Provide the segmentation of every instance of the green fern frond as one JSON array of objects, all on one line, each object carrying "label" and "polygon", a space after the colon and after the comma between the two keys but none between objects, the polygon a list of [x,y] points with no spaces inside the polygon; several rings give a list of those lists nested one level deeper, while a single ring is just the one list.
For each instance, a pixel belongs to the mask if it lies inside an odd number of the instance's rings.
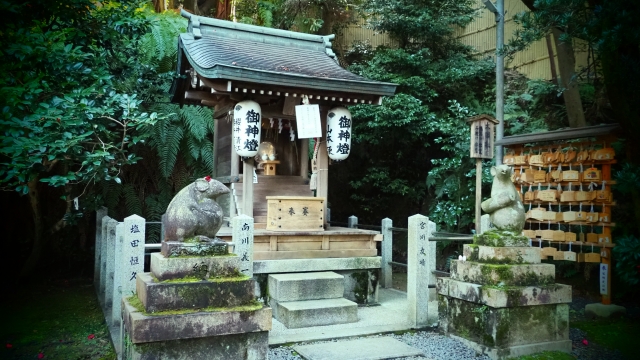
[{"label": "green fern frond", "polygon": [[181,140],[183,136],[183,129],[179,126],[171,125],[166,131],[165,137],[161,138],[161,142],[158,146],[158,151],[161,174],[166,178],[171,174],[177,158],[180,146]]},{"label": "green fern frond", "polygon": [[193,137],[188,137],[187,140],[187,145],[189,152],[189,153],[193,159],[197,161],[199,159],[201,150],[200,151],[201,144],[202,143],[195,138]]},{"label": "green fern frond", "polygon": [[124,199],[127,212],[130,214],[138,214],[138,215],[142,214],[142,204],[132,184],[125,184],[122,189],[122,194],[124,195]]},{"label": "green fern frond", "polygon": [[201,160],[207,168],[211,171],[213,171],[214,165],[213,142],[208,139],[204,139],[201,143],[200,150]]},{"label": "green fern frond", "polygon": [[212,112],[208,107],[192,106],[184,106],[180,113],[180,117],[182,121],[189,130],[190,135],[194,136],[199,141],[205,138],[208,132],[208,128],[207,123],[213,121],[212,116]]}]

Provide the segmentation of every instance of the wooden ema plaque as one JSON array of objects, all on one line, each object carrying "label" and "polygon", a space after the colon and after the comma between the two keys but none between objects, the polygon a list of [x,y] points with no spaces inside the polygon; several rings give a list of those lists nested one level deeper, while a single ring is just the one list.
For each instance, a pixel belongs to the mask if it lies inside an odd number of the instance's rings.
[{"label": "wooden ema plaque", "polygon": [[562,172],[562,180],[565,181],[579,181],[580,175],[578,171],[572,170],[567,170]]},{"label": "wooden ema plaque", "polygon": [[561,242],[565,241],[565,232],[560,230],[555,230],[553,233],[553,241],[556,241]]},{"label": "wooden ema plaque", "polygon": [[566,251],[564,252],[563,253],[564,259],[562,260],[569,261],[577,261],[577,255],[575,252],[571,251]]},{"label": "wooden ema plaque", "polygon": [[578,262],[587,262],[600,263],[600,254],[598,253],[579,253],[578,256]]},{"label": "wooden ema plaque", "polygon": [[603,227],[603,232],[602,234],[598,234],[598,242],[601,243],[606,243],[608,244],[612,242],[611,239],[611,232],[610,228],[606,227]]},{"label": "wooden ema plaque", "polygon": [[549,247],[543,247],[541,250],[541,257],[542,259],[546,259],[548,257],[553,257],[555,254],[557,250],[553,247]]},{"label": "wooden ema plaque", "polygon": [[562,251],[556,251],[553,255],[553,260],[565,260],[564,253],[566,252]]},{"label": "wooden ema plaque", "polygon": [[575,191],[563,191],[561,194],[560,201],[563,202],[572,202],[576,200],[575,197]]},{"label": "wooden ema plaque", "polygon": [[599,214],[596,212],[589,212],[588,214],[587,212],[586,221],[589,222],[598,222],[599,218]]},{"label": "wooden ema plaque", "polygon": [[323,231],[324,207],[325,198],[314,197],[276,196],[267,196],[268,205],[267,210],[267,230],[294,231]]},{"label": "wooden ema plaque", "polygon": [[564,242],[575,242],[577,238],[577,237],[576,233],[570,232],[565,232],[564,236],[565,236]]}]

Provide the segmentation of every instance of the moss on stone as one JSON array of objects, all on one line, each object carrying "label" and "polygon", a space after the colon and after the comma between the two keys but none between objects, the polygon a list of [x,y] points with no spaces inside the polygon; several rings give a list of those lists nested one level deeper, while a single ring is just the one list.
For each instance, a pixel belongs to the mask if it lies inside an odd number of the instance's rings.
[{"label": "moss on stone", "polygon": [[263,303],[253,300],[246,304],[233,307],[209,307],[198,309],[186,309],[168,310],[150,313],[146,312],[143,305],[136,295],[126,298],[130,305],[146,316],[156,316],[179,315],[203,312],[250,312],[259,310],[263,308]]},{"label": "moss on stone", "polygon": [[250,279],[249,277],[243,274],[238,271],[234,274],[230,274],[226,276],[222,276],[210,277],[205,279],[195,276],[188,276],[180,278],[171,279],[163,280],[158,280],[157,278],[153,277],[154,282],[169,283],[182,283],[205,282],[213,282],[217,283],[226,282],[237,282],[244,281]]},{"label": "moss on stone", "polygon": [[[480,270],[481,274],[480,279],[476,280],[483,285],[498,285],[503,284],[507,286],[544,286],[552,284],[556,281],[553,275],[539,275],[532,271],[523,272],[516,275],[514,273],[518,266],[530,266],[526,264],[490,264],[482,263]],[[468,282],[468,279],[462,279]]]},{"label": "moss on stone", "polygon": [[529,246],[529,239],[526,237],[514,232],[503,230],[491,230],[478,235],[474,235],[474,244],[479,245],[495,247],[504,247],[525,246]]}]

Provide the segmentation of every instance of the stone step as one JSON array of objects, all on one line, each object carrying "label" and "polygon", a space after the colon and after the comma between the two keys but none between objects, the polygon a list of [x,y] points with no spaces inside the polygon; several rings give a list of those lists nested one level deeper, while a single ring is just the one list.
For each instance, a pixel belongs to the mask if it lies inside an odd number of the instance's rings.
[{"label": "stone step", "polygon": [[450,277],[455,280],[477,284],[484,285],[519,286],[531,286],[550,285],[555,283],[555,266],[551,264],[530,264],[504,265],[488,264],[471,261],[451,260],[451,268]]},{"label": "stone step", "polygon": [[572,300],[572,293],[571,286],[560,284],[556,284],[541,286],[511,286],[503,288],[492,286],[487,286],[454,280],[450,278],[440,277],[437,280],[436,287],[438,294],[496,308],[500,308],[520,306],[530,306],[565,303],[570,303]]},{"label": "stone step", "polygon": [[280,302],[312,300],[342,298],[344,294],[344,277],[334,272],[325,272],[291,273],[269,275],[268,280],[268,287],[270,297]]},{"label": "stone step", "polygon": [[358,307],[356,303],[343,298],[337,299],[330,299],[281,302],[271,299],[270,304],[275,318],[288,328],[298,328],[339,324],[358,322],[357,311]]},{"label": "stone step", "polygon": [[540,252],[540,248],[534,247],[494,247],[471,244],[465,244],[463,247],[463,254],[468,261],[474,261],[486,263],[501,264],[537,264],[541,262]]},{"label": "stone step", "polygon": [[199,281],[179,282],[174,280],[169,282],[156,281],[149,273],[138,274],[136,288],[138,296],[147,313],[170,310],[214,308],[225,308],[241,306],[250,303],[254,299],[255,281],[247,277],[222,278],[211,281]]}]

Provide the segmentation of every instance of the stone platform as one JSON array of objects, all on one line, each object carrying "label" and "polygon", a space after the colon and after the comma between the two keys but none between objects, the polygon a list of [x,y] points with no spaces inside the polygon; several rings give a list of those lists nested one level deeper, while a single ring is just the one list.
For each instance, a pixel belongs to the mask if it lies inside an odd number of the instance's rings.
[{"label": "stone platform", "polygon": [[474,244],[464,245],[463,251],[468,261],[451,260],[451,278],[439,278],[436,285],[438,296],[440,327],[445,333],[493,359],[506,359],[548,350],[571,352],[571,343],[569,336],[569,304],[571,300],[571,287],[555,283],[555,265],[540,263],[540,249],[522,245],[518,237],[503,239],[489,235],[480,238],[476,237]]},{"label": "stone platform", "polygon": [[[234,254],[220,253],[218,247],[191,249],[181,244],[162,244],[166,254],[156,253],[151,255],[150,273],[137,274],[136,285],[137,295],[122,300],[124,337],[122,353],[126,359],[234,359],[243,360],[266,359],[268,351],[268,333],[272,325],[272,310],[255,300],[255,280],[240,272],[240,258]],[[215,255],[193,256],[194,251]]]}]

